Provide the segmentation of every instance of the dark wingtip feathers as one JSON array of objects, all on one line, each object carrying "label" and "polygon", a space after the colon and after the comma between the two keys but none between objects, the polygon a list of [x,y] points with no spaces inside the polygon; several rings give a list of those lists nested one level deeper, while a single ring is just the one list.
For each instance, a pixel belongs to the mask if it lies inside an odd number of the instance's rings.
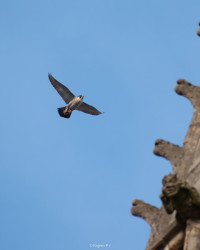
[{"label": "dark wingtip feathers", "polygon": [[51,82],[51,78],[53,77],[50,72],[49,74],[48,72],[48,77]]}]

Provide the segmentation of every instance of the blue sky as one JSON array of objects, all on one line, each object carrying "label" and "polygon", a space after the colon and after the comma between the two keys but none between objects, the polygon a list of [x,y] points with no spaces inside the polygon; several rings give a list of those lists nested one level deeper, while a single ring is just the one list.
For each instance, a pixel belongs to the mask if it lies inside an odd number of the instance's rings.
[{"label": "blue sky", "polygon": [[[200,80],[199,70],[200,42],[196,34],[198,26],[200,3],[196,0],[190,2],[185,0],[169,1],[100,0],[14,1],[9,0],[1,3],[0,16],[0,54],[1,76],[0,93],[1,127],[0,190],[0,248],[6,250],[83,250],[92,249],[89,244],[109,244],[112,250],[144,250],[150,233],[150,226],[142,220],[132,216],[130,212],[132,199],[138,198],[160,207],[161,179],[172,171],[169,162],[153,155],[154,141],[159,138],[165,139],[181,146],[192,115],[192,106],[187,100],[175,94],[174,89],[177,79],[183,78],[197,85]],[[49,83],[48,72],[64,84],[76,95],[84,94],[84,101],[105,112],[102,116],[95,117],[76,111],[72,115],[70,119],[61,119],[57,113],[57,108],[63,106],[64,102]]]}]

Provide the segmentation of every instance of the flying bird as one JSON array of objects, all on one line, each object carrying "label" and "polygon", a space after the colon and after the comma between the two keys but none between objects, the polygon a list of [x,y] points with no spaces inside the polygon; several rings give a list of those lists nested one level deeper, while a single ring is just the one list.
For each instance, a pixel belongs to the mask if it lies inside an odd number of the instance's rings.
[{"label": "flying bird", "polygon": [[90,105],[89,105],[82,101],[84,97],[83,95],[80,95],[76,97],[68,88],[59,82],[50,74],[48,74],[49,79],[54,88],[56,89],[59,94],[63,99],[67,105],[67,106],[62,107],[58,108],[58,112],[61,117],[66,118],[70,118],[72,111],[76,110],[81,111],[88,114],[94,115],[98,115],[102,114],[101,112],[94,107]]}]

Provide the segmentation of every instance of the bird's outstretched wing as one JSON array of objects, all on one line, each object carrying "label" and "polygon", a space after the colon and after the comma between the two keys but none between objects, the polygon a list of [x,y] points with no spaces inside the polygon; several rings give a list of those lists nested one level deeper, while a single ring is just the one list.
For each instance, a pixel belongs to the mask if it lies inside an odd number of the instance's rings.
[{"label": "bird's outstretched wing", "polygon": [[48,74],[49,79],[54,88],[55,88],[60,95],[66,103],[67,104],[75,97],[68,88],[59,82],[50,74]]},{"label": "bird's outstretched wing", "polygon": [[101,112],[94,107],[85,103],[86,102],[82,102],[82,104],[76,109],[85,113],[87,113],[93,115],[98,115],[102,114]]}]

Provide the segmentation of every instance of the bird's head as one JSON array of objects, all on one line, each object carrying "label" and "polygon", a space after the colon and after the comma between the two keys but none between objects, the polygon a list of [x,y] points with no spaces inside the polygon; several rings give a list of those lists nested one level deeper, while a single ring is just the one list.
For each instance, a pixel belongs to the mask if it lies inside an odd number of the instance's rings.
[{"label": "bird's head", "polygon": [[79,99],[80,97],[81,101],[84,97],[84,95],[79,95]]}]

